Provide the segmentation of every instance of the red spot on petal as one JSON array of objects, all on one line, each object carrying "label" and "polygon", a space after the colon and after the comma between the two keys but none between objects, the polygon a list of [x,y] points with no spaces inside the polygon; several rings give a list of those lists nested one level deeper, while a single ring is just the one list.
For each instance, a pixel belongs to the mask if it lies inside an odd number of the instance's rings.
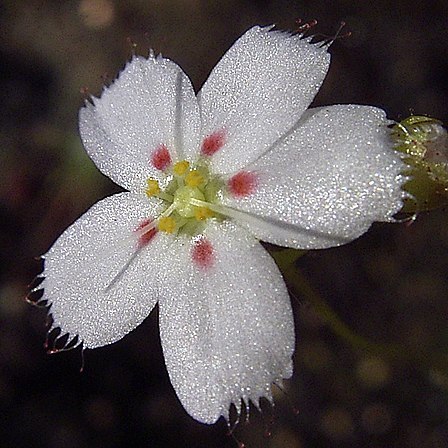
[{"label": "red spot on petal", "polygon": [[[138,244],[139,248],[143,247],[149,244],[149,243],[155,236],[158,230],[154,227],[139,237],[138,242]],[[146,226],[155,220],[151,219],[153,218],[150,218],[143,220],[137,227],[134,231],[137,232],[141,230]]]},{"label": "red spot on petal", "polygon": [[203,155],[210,156],[214,155],[218,150],[222,148],[225,143],[226,138],[226,134],[225,130],[218,130],[205,138],[202,143],[201,152]]},{"label": "red spot on petal", "polygon": [[258,183],[258,179],[256,174],[252,172],[241,171],[229,179],[227,185],[230,192],[233,196],[238,197],[243,197],[247,196],[251,194],[256,190]]},{"label": "red spot on petal", "polygon": [[204,238],[195,242],[193,247],[191,256],[194,263],[199,267],[203,269],[209,268],[213,265],[214,261],[214,252],[213,247],[209,240]]},{"label": "red spot on petal", "polygon": [[154,167],[159,170],[165,170],[171,163],[171,157],[169,152],[167,148],[164,144],[162,144],[152,153],[151,158],[151,162]]}]

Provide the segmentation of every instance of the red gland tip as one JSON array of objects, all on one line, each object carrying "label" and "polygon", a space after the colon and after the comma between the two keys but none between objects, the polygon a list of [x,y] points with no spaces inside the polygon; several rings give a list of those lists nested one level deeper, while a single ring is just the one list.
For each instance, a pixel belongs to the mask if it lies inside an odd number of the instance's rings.
[{"label": "red gland tip", "polygon": [[159,170],[165,170],[171,163],[171,157],[169,152],[167,148],[164,144],[162,144],[152,153],[151,158],[151,162],[154,167]]},{"label": "red gland tip", "polygon": [[199,267],[203,269],[209,268],[213,265],[214,261],[214,252],[213,247],[209,240],[203,238],[197,241],[196,241],[193,247],[191,256],[194,263]]},{"label": "red gland tip", "polygon": [[235,197],[244,197],[249,195],[255,192],[258,183],[258,179],[256,174],[252,172],[241,171],[229,179],[227,184],[229,192]]},{"label": "red gland tip", "polygon": [[[157,232],[157,228],[152,228],[152,229],[148,231],[139,237],[138,241],[138,245],[140,248],[145,246],[149,244],[155,236]],[[140,222],[138,226],[135,230],[135,232],[137,232],[141,230],[146,226],[152,222],[153,222],[153,219],[149,218],[148,218]]]},{"label": "red gland tip", "polygon": [[210,156],[214,155],[217,151],[221,149],[225,143],[226,137],[226,131],[221,129],[211,134],[204,138],[201,149],[201,152],[203,155]]}]

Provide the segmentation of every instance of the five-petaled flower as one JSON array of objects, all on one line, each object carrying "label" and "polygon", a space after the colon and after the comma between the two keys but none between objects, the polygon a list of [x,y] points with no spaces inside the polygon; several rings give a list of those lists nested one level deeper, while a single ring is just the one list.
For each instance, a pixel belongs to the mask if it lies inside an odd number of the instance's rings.
[{"label": "five-petaled flower", "polygon": [[160,332],[166,364],[174,389],[187,412],[200,422],[213,423],[221,416],[228,420],[231,403],[239,410],[251,400],[257,407],[262,396],[272,401],[271,385],[291,376],[295,341],[293,318],[288,293],[278,269],[258,240],[292,248],[315,249],[341,245],[358,237],[375,221],[391,221],[402,205],[403,162],[393,150],[383,110],[350,104],[308,109],[329,68],[328,47],[312,43],[311,38],[254,26],[237,41],[216,66],[197,96],[190,81],[178,65],[160,56],[133,57],[113,84],[81,109],[79,117],[80,133],[87,153],[101,171],[128,191],[99,201],[63,233],[46,255],[43,286],[53,320],[52,328],[61,328],[61,333],[79,337],[85,348],[94,348],[115,342],[138,326],[159,302]]}]

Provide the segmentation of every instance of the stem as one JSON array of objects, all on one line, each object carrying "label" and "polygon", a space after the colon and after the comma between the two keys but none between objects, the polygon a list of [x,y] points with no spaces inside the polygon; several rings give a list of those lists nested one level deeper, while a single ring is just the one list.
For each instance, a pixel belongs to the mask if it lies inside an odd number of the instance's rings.
[{"label": "stem", "polygon": [[357,349],[395,361],[397,360],[402,362],[409,363],[417,367],[424,368],[425,371],[432,370],[439,370],[448,376],[448,354],[439,352],[420,350],[417,349],[413,350],[401,345],[390,343],[382,344],[371,341],[364,337],[354,332],[337,314],[331,307],[311,285],[305,277],[296,269],[295,262],[305,251],[296,251],[299,253],[295,257],[291,253],[291,249],[287,249],[287,256],[283,258],[282,251],[271,253],[289,284],[291,290],[293,295],[302,297],[310,303],[319,315],[336,335],[347,342],[352,348]]}]

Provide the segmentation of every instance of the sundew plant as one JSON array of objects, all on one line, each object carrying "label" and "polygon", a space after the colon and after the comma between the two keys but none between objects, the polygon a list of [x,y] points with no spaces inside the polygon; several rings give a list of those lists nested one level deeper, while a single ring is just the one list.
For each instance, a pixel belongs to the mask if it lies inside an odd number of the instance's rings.
[{"label": "sundew plant", "polygon": [[[136,328],[158,304],[162,348],[171,383],[186,412],[199,422],[213,424],[222,417],[228,422],[232,404],[239,415],[251,404],[259,408],[261,398],[273,402],[272,387],[293,375],[292,357],[296,346],[294,320],[286,281],[294,289],[299,275],[289,268],[304,251],[340,246],[359,238],[376,221],[397,225],[423,209],[440,206],[446,202],[446,132],[438,121],[416,115],[396,124],[381,109],[365,105],[337,105],[310,107],[330,68],[329,42],[318,42],[304,34],[281,31],[273,27],[253,27],[243,34],[220,60],[197,95],[186,73],[174,62],[161,55],[134,56],[99,97],[89,97],[79,113],[79,130],[84,149],[100,171],[126,190],[99,201],[66,230],[43,257],[42,298],[51,317],[50,332],[57,329],[68,345],[92,349],[114,343]],[[277,264],[260,241],[280,247],[273,252]],[[341,323],[331,319],[337,332]],[[321,307],[324,319],[331,314]]]}]

